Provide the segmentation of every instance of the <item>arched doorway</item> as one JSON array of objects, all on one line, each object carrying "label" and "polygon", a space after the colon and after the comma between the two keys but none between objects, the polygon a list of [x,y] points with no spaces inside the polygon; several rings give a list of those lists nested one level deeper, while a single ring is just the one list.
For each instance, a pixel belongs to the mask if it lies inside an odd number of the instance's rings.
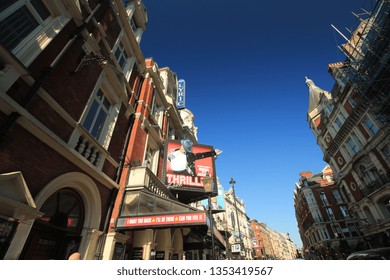
[{"label": "arched doorway", "polygon": [[67,259],[69,255],[78,250],[79,245],[81,238],[81,233],[84,222],[85,213],[85,209],[83,201],[80,195],[74,190],[70,188],[64,188],[57,191],[48,198],[39,210],[45,214],[35,221],[25,246],[22,251],[20,259],[35,260],[57,259],[60,260]]}]

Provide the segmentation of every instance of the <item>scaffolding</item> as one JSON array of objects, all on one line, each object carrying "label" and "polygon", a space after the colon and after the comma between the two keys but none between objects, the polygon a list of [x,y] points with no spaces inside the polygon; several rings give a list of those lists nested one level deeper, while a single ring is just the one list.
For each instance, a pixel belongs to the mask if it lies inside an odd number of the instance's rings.
[{"label": "scaffolding", "polygon": [[[350,40],[343,36],[348,42],[339,47],[347,57],[343,64],[343,67],[338,68],[339,76],[343,76],[345,80],[349,81],[364,103],[370,107],[370,111],[377,116],[378,119],[388,126],[390,123],[390,96],[389,92],[390,88],[390,66],[389,62],[390,56],[390,0],[377,0],[372,12],[365,11],[361,14],[354,14],[360,21],[360,25],[351,35]],[[333,25],[334,28],[342,35]]]}]

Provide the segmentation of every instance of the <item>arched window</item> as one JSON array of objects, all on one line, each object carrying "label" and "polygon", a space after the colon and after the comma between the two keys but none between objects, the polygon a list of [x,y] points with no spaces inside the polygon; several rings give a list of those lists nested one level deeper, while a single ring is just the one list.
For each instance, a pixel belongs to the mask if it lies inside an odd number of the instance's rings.
[{"label": "arched window", "polygon": [[80,233],[84,222],[84,206],[83,202],[81,198],[76,191],[66,188],[58,191],[48,198],[41,208],[40,211],[44,213],[40,220],[47,222],[51,225],[60,228],[64,229],[67,231],[75,233]]}]

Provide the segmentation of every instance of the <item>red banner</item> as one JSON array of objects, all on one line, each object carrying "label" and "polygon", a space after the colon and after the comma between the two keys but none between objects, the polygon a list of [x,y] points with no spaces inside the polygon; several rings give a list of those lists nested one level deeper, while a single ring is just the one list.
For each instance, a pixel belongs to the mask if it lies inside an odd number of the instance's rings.
[{"label": "red banner", "polygon": [[195,213],[175,214],[165,215],[149,216],[145,216],[126,218],[125,219],[123,227],[132,227],[153,226],[172,225],[195,224],[204,224],[206,221],[206,216],[204,212],[193,212]]}]

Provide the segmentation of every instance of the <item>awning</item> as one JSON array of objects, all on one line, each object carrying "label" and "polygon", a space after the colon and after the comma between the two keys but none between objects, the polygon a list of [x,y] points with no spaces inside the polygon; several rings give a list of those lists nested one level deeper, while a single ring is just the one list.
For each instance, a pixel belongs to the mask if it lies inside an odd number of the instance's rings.
[{"label": "awning", "polygon": [[125,229],[163,228],[178,227],[197,226],[202,225],[207,226],[208,222],[208,219],[205,212],[174,200],[165,198],[144,190],[127,190],[125,194],[121,208],[120,216],[118,217],[116,227],[118,229]]}]

